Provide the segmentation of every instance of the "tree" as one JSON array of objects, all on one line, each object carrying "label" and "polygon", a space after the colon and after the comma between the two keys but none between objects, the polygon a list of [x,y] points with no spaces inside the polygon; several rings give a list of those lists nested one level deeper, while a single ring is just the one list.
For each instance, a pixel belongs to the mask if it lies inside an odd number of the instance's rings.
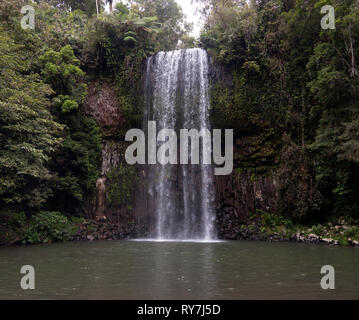
[{"label": "tree", "polygon": [[84,73],[79,67],[79,61],[75,56],[71,46],[65,46],[59,51],[49,50],[43,54],[40,58],[42,69],[41,73],[45,81],[51,85],[55,92],[53,99],[53,113],[57,120],[65,126],[63,137],[64,141],[62,145],[53,156],[49,166],[53,172],[57,173],[54,190],[54,195],[50,201],[50,206],[57,210],[60,208],[64,211],[73,214],[77,212],[86,199],[86,196],[90,196],[94,192],[99,171],[101,144],[101,138],[99,129],[94,119],[88,117],[78,108],[83,104],[86,93],[86,86],[83,82],[84,78]]},{"label": "tree", "polygon": [[[318,125],[314,141],[311,147],[316,156],[317,168],[317,180],[322,189],[329,206],[337,215],[359,215],[359,203],[357,195],[359,191],[358,171],[359,167],[357,147],[359,143],[356,129],[358,124],[359,110],[359,77],[357,63],[359,56],[359,50],[356,44],[359,33],[359,6],[357,1],[350,0],[345,2],[333,1],[336,9],[336,30],[321,30],[317,42],[306,66],[311,75],[311,80],[307,84],[314,101],[311,113],[312,117],[318,118]],[[324,5],[324,1],[318,1],[315,6],[317,9]]]},{"label": "tree", "polygon": [[0,207],[7,205],[21,205],[30,208],[38,208],[48,199],[52,192],[50,184],[54,176],[47,166],[50,157],[59,145],[61,141],[59,134],[63,127],[55,122],[49,111],[50,103],[49,97],[53,92],[49,85],[45,84],[37,74],[29,74],[29,61],[27,49],[17,44],[4,32],[0,29],[0,143]]},{"label": "tree", "polygon": [[71,46],[67,45],[58,52],[53,50],[49,50],[40,57],[40,61],[42,66],[42,74],[45,82],[50,83],[57,94],[56,105],[60,106],[62,113],[67,113],[77,109],[84,101],[86,94],[86,85],[83,83],[84,73],[79,67],[79,61],[75,56]]},{"label": "tree", "polygon": [[[214,120],[235,128],[234,133],[241,139],[257,139],[257,143],[249,147],[258,155],[265,153],[269,155],[277,154],[276,159],[280,177],[280,209],[298,220],[312,217],[325,219],[330,214],[355,216],[359,211],[359,201],[355,195],[359,193],[358,168],[358,136],[359,96],[358,65],[359,53],[357,44],[358,34],[359,9],[357,1],[330,1],[335,6],[336,30],[321,30],[320,23],[322,16],[319,10],[329,2],[322,0],[298,0],[294,1],[268,0],[245,1],[223,0],[215,1],[202,1],[204,10],[205,26],[201,36],[201,45],[208,50],[215,62],[224,65],[232,74],[232,83],[217,84],[212,91],[212,115]],[[276,133],[271,136],[284,139],[272,141],[280,151],[269,152],[264,145],[258,146],[256,131]],[[244,159],[243,152],[236,156],[242,161],[238,165],[243,167],[249,161],[257,172],[256,162],[249,155]]]},{"label": "tree", "polygon": [[161,29],[157,38],[158,43],[155,52],[162,50],[167,51],[176,49],[179,44],[179,41],[191,30],[192,26],[185,22],[184,15],[181,8],[176,2],[175,0],[169,0],[165,1],[161,0],[131,0],[132,8],[133,11],[138,13],[142,17],[157,17],[160,24],[161,22]]},{"label": "tree", "polygon": [[96,5],[96,1],[98,6],[100,11],[103,8],[104,4],[104,0],[81,0],[82,1],[76,0],[48,0],[46,1],[42,0],[38,0],[37,3],[41,3],[46,2],[51,6],[60,9],[70,11],[80,10],[90,17],[95,14],[97,10]]}]

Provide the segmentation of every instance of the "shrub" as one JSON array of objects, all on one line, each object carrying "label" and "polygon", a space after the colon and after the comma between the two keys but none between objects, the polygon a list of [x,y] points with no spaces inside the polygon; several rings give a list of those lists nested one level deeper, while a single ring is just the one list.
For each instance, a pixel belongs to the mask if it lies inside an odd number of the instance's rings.
[{"label": "shrub", "polygon": [[5,244],[11,244],[17,242],[21,236],[23,228],[26,222],[26,217],[25,213],[21,211],[19,212],[14,212],[11,210],[5,210],[0,212],[0,245]]},{"label": "shrub", "polygon": [[46,243],[69,240],[72,234],[76,233],[76,229],[73,224],[69,222],[65,216],[58,212],[47,212],[43,211],[32,217],[27,227],[25,228],[23,242],[24,244],[29,243],[31,244],[36,243]]},{"label": "shrub", "polygon": [[267,212],[262,212],[261,215],[263,224],[267,226],[274,227],[279,226],[292,227],[292,222],[288,219],[287,219],[282,216],[276,214],[272,214]]}]

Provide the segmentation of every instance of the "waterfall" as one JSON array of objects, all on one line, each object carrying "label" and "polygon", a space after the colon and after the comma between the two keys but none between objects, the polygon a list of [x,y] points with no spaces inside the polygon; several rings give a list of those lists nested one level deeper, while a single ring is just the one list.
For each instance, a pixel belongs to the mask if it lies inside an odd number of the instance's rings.
[{"label": "waterfall", "polygon": [[[209,104],[208,81],[209,66],[207,52],[201,49],[189,49],[167,52],[160,52],[147,60],[145,87],[145,98],[146,110],[144,118],[144,129],[148,121],[157,121],[157,131],[163,129],[173,129],[177,132],[181,129],[210,129],[209,118]],[[215,195],[214,188],[213,169],[211,165],[205,165],[201,160],[199,166],[191,164],[185,165],[149,165],[148,172],[149,179],[148,192],[154,203],[155,224],[153,228],[153,236],[158,239],[175,239],[184,240],[189,239],[210,240],[215,238],[214,222],[215,218],[214,201]],[[200,160],[204,156],[200,154]]]}]

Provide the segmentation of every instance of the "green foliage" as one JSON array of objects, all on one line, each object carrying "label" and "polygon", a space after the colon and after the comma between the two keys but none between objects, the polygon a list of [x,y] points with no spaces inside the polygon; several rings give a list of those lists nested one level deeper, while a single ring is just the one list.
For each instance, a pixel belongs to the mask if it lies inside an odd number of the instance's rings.
[{"label": "green foliage", "polygon": [[127,6],[120,2],[116,4],[115,10],[115,14],[117,14],[121,16],[119,17],[124,17],[128,15],[130,12]]},{"label": "green foliage", "polygon": [[[102,139],[100,130],[94,119],[84,114],[83,105],[87,92],[86,81],[99,76],[115,82],[122,113],[126,121],[119,131],[119,139],[128,128],[138,126],[142,117],[142,98],[138,93],[141,89],[141,72],[144,60],[157,51],[174,49],[189,28],[184,23],[182,11],[175,1],[131,1],[131,7],[118,2],[112,15],[103,14],[104,1],[100,1],[100,18],[96,17],[96,2],[67,0],[35,1],[36,30],[22,30],[19,23],[21,7],[29,2],[21,0],[2,0],[0,5],[0,209],[8,223],[0,226],[1,242],[3,233],[8,242],[16,241],[23,231],[25,221],[21,220],[16,212],[25,212],[30,219],[24,242],[32,243],[63,240],[67,239],[67,227],[70,223],[56,211],[65,212],[69,215],[80,215],[80,210],[86,201],[93,196],[99,172]],[[129,204],[130,195],[133,191],[133,184],[136,180],[136,173],[130,168],[121,167],[109,180],[113,185],[110,192],[111,201]]]},{"label": "green foliage", "polygon": [[41,71],[44,81],[52,85],[52,87],[59,96],[57,101],[60,101],[62,112],[67,113],[77,109],[79,105],[83,103],[86,95],[86,90],[87,86],[83,83],[81,83],[84,77],[84,72],[79,67],[79,61],[75,56],[71,46],[67,45],[58,52],[53,50],[49,50],[39,57],[42,67],[42,71]]},{"label": "green foliage", "polygon": [[181,8],[175,0],[169,0],[165,1],[161,0],[134,0],[133,11],[145,17],[157,17],[158,22],[160,23],[160,27],[157,32],[154,50],[155,52],[162,51],[168,51],[177,48],[180,40],[191,30],[191,26],[185,22],[184,16]]},{"label": "green foliage", "polygon": [[61,109],[63,113],[67,113],[72,111],[78,109],[79,105],[78,104],[75,100],[66,99],[62,104]]},{"label": "green foliage", "polygon": [[[37,1],[40,3],[31,5],[34,6],[36,14],[36,26],[35,30],[31,32],[32,48],[38,52],[34,57],[36,63],[38,60],[38,56],[42,55],[46,49],[51,49],[58,51],[67,45],[71,45],[71,46],[77,54],[83,49],[85,37],[88,31],[87,26],[89,18],[87,14],[80,10],[75,10],[69,11],[69,6],[63,6],[63,0],[49,0],[47,1]],[[95,5],[95,1],[89,0],[80,1],[74,0],[68,0],[77,4],[80,6],[87,2],[91,2],[92,5]],[[16,16],[13,28],[17,28],[19,19]],[[21,7],[20,5],[17,14],[18,15]]]},{"label": "green foliage", "polygon": [[86,37],[86,41],[83,52],[82,63],[92,72],[108,76],[115,76],[119,70],[126,61],[128,57],[137,53],[141,55],[142,61],[149,54],[154,54],[154,44],[156,41],[159,28],[159,24],[156,17],[142,17],[139,15],[132,12],[120,15],[116,14],[108,16],[102,16],[100,20],[89,20],[89,31]]},{"label": "green foliage", "polygon": [[40,212],[33,216],[24,230],[24,234],[22,242],[24,244],[46,243],[64,241],[68,240],[72,237],[70,236],[75,234],[77,230],[76,226],[72,225],[65,216],[64,216],[59,212]]},{"label": "green foliage", "polygon": [[66,120],[67,127],[66,134],[62,148],[55,153],[50,164],[52,171],[57,172],[57,176],[54,180],[54,195],[50,202],[52,208],[60,209],[71,214],[77,213],[87,197],[90,197],[94,194],[97,178],[99,174],[99,169],[101,153],[101,137],[99,129],[94,119],[86,116],[78,110],[74,113],[72,113],[70,118]]},{"label": "green foliage", "polygon": [[[306,223],[340,217],[355,219],[359,216],[359,81],[358,60],[359,8],[356,0],[330,0],[336,11],[336,30],[322,30],[320,8],[329,2],[325,0],[258,0],[254,1],[234,0],[202,0],[205,23],[199,42],[210,54],[214,62],[211,96],[211,120],[214,127],[235,129],[235,167],[237,172],[247,170],[255,177],[276,170],[280,179],[278,211],[286,219]],[[100,1],[100,17],[96,18],[96,1],[54,0],[35,2],[36,30],[22,30],[19,24],[20,8],[28,2],[21,0],[1,0],[0,8],[0,210],[9,222],[8,230],[19,230],[23,222],[21,211],[30,215],[43,209],[78,214],[87,197],[92,197],[99,172],[101,145],[101,133],[95,121],[84,114],[82,108],[87,92],[86,80],[102,77],[113,82],[117,88],[118,100],[125,121],[116,138],[122,139],[125,131],[142,123],[141,75],[144,59],[158,51],[197,46],[197,40],[187,34],[191,27],[185,24],[182,11],[174,0],[131,0],[128,5],[118,2],[112,14],[103,14],[104,1]],[[122,165],[116,171],[111,171],[108,178],[110,203],[114,205],[130,203],[136,172]],[[35,225],[65,224],[64,220],[51,213],[48,219],[43,212],[33,224],[29,237],[34,241],[47,240]],[[264,229],[286,223],[264,215]],[[343,233],[349,237],[356,233],[349,228]],[[334,234],[343,242],[348,241],[338,234]]]},{"label": "green foliage", "polygon": [[162,50],[171,50],[177,48],[179,42],[191,28],[185,23],[183,14],[177,3],[173,0],[168,1],[156,0],[136,0],[131,2],[131,8],[122,3],[118,3],[114,12],[112,15],[101,15],[101,19],[93,19],[89,21],[89,31],[86,37],[86,41],[83,52],[83,64],[87,66],[89,70],[105,75],[115,75],[122,67],[122,65],[128,58],[137,53],[141,54],[141,62],[148,56]]},{"label": "green foliage", "polygon": [[20,212],[7,209],[0,212],[0,245],[7,244],[11,244],[19,241],[23,233],[23,229],[26,223],[26,216],[24,212],[20,211]]},{"label": "green foliage", "polygon": [[305,150],[301,149],[294,145],[289,145],[282,150],[281,163],[279,171],[279,180],[280,184],[279,193],[279,213],[286,216],[290,216],[298,222],[306,222],[311,218],[314,213],[318,213],[322,201],[320,192],[317,189],[313,180],[313,168],[311,167],[309,155]]},{"label": "green foliage", "polygon": [[0,28],[0,65],[1,69],[0,80],[0,171],[1,178],[0,185],[0,206],[6,204],[25,204],[31,207],[35,207],[44,203],[51,193],[49,183],[53,177],[47,166],[49,158],[61,142],[59,135],[63,127],[55,122],[49,111],[50,104],[49,95],[53,93],[50,87],[44,83],[36,73],[29,74],[29,67],[26,50],[17,44],[4,32]]},{"label": "green foliage", "polygon": [[134,37],[130,36],[126,36],[124,39],[124,41],[133,45],[134,45],[138,42],[137,41]]},{"label": "green foliage", "polygon": [[107,175],[107,181],[106,183],[108,187],[107,201],[109,205],[115,206],[122,205],[126,205],[131,208],[130,204],[133,196],[134,189],[137,184],[138,180],[136,169],[132,166],[124,164],[116,168],[112,168]]},{"label": "green foliage", "polygon": [[184,35],[181,40],[180,49],[186,49],[198,47],[198,42],[196,38],[191,36]]},{"label": "green foliage", "polygon": [[[208,50],[215,61],[233,73],[232,82],[219,78],[212,87],[212,121],[216,126],[234,128],[240,150],[235,152],[238,170],[257,171],[258,161],[252,156],[264,154],[267,159],[266,164],[277,164],[280,183],[280,196],[279,205],[280,213],[289,216],[298,221],[327,220],[329,215],[358,217],[359,210],[358,152],[359,148],[358,129],[359,74],[357,64],[359,57],[357,42],[359,31],[359,7],[357,1],[294,0],[290,1],[274,0],[245,2],[247,1],[207,0],[204,6],[206,22],[201,37],[201,45]],[[336,30],[321,30],[320,23],[323,16],[319,10],[327,3],[335,6]],[[264,145],[257,132],[274,129],[275,134]]]},{"label": "green foliage", "polygon": [[209,51],[217,61],[228,64],[242,64],[251,50],[251,44],[255,39],[255,35],[257,31],[257,12],[253,8],[248,6],[245,2],[229,1],[219,0],[221,1],[210,1],[212,8],[207,18],[203,33],[201,35],[201,42]]},{"label": "green foliage", "polygon": [[273,214],[266,212],[260,212],[260,216],[262,220],[263,225],[267,227],[272,227],[283,226],[287,228],[289,228],[293,227],[293,224],[291,220],[289,220],[289,219],[277,214]]},{"label": "green foliage", "polygon": [[246,224],[242,224],[239,229],[240,235],[245,235],[245,237],[251,236],[272,241],[275,240],[291,240],[296,239],[300,241],[311,242],[322,241],[328,243],[328,239],[331,244],[335,243],[341,245],[346,245],[351,244],[359,238],[359,234],[358,221],[351,219],[351,221],[343,219],[343,217],[332,219],[332,222],[314,225],[308,224],[294,224],[291,219],[279,215],[257,210],[256,212],[250,214],[250,219]]},{"label": "green foliage", "polygon": [[54,155],[50,167],[57,175],[54,181],[54,195],[50,203],[51,207],[69,212],[77,212],[85,200],[85,195],[91,196],[94,191],[99,170],[101,146],[101,138],[99,129],[94,119],[87,117],[79,110],[79,106],[84,102],[87,91],[87,86],[82,82],[85,74],[79,67],[79,61],[75,56],[74,51],[68,44],[59,51],[49,50],[44,53],[40,58],[42,69],[42,74],[46,82],[51,84],[57,95],[53,98],[54,114],[60,123],[65,124],[65,129],[63,140],[63,145]]},{"label": "green foliage", "polygon": [[[91,16],[96,13],[96,1],[90,0],[80,0],[82,1],[76,0],[47,0],[46,2],[53,6],[57,6],[56,7],[61,9],[62,10],[67,11],[71,10],[72,12],[81,10],[82,12],[88,14],[86,15]],[[100,0],[97,0],[98,5],[100,10],[103,9],[104,1]]]},{"label": "green foliage", "polygon": [[[328,32],[321,31],[315,44],[313,52],[306,66],[308,72],[311,76],[311,80],[307,83],[314,100],[310,112],[311,117],[318,120],[317,130],[311,148],[316,157],[318,175],[317,176],[318,185],[322,187],[325,195],[327,206],[333,211],[336,216],[351,215],[358,217],[359,211],[359,200],[357,196],[359,189],[357,152],[359,143],[356,127],[358,119],[359,105],[359,73],[355,62],[359,56],[359,48],[355,45],[357,36],[359,32],[359,7],[357,1],[333,1],[336,14],[336,30]],[[319,8],[325,1],[319,1],[315,4],[315,8]]]}]

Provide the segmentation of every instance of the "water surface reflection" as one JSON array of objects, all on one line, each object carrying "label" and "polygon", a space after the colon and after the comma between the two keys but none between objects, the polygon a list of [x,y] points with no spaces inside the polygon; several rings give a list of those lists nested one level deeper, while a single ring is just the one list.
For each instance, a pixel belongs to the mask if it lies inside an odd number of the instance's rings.
[{"label": "water surface reflection", "polygon": [[[334,247],[285,243],[237,242],[195,242],[109,241],[107,242],[83,242],[21,247],[0,248],[0,299],[167,299],[359,299],[359,279],[357,266],[359,265],[359,248]],[[24,291],[20,289],[20,267],[26,264],[34,265],[36,273],[36,291]],[[336,272],[336,290],[321,290],[320,285],[320,267],[327,264],[334,265]]]}]

